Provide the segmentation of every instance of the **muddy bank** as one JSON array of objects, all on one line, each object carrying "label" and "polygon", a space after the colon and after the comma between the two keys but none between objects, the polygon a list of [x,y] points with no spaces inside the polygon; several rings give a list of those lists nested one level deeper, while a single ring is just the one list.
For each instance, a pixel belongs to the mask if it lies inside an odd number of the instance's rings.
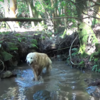
[{"label": "muddy bank", "polygon": [[[34,82],[33,79],[34,76],[32,71],[31,68],[26,65],[26,64],[19,66],[18,67],[15,71],[16,74],[17,72],[17,76],[16,78],[4,79],[0,81],[0,100],[19,100],[17,99],[26,100],[33,100],[36,96],[38,91],[40,98],[44,98],[48,97],[49,98],[48,100],[51,98],[51,100],[86,100],[90,100],[95,97],[93,97],[89,95],[86,89],[88,86],[88,84],[84,81],[87,77],[90,78],[94,78],[94,79],[98,77],[99,79],[99,75],[98,73],[94,73],[82,71],[75,69],[72,68],[65,63],[66,62],[56,60],[54,61],[53,59],[53,67],[50,73],[45,74],[45,69],[44,69],[41,80],[37,82]],[[41,100],[45,100],[47,99],[43,99]],[[38,100],[40,100],[39,98]],[[97,100],[96,98],[95,100]]]}]

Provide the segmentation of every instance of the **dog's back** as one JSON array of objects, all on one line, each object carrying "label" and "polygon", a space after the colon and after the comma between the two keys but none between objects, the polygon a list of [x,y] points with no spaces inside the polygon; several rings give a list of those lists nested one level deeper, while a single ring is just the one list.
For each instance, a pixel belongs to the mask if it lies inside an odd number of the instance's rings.
[{"label": "dog's back", "polygon": [[34,52],[36,56],[36,60],[39,65],[43,66],[47,66],[52,64],[52,62],[50,58],[49,58],[47,54],[43,53]]}]

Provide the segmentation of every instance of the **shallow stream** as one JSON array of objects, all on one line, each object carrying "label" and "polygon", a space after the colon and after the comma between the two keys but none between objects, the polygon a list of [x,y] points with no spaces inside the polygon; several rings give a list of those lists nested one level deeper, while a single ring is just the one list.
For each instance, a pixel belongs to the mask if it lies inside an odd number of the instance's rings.
[{"label": "shallow stream", "polygon": [[[99,76],[99,74],[95,73],[87,72],[72,68],[68,66],[67,65],[65,62],[61,61],[53,61],[52,67],[53,65],[53,67],[50,73],[48,74],[43,73],[42,78],[37,82],[33,81],[33,77],[34,77],[33,73],[30,67],[29,68],[27,64],[24,64],[18,67],[15,72],[17,73],[17,77],[8,79],[4,79],[0,81],[0,100],[33,100],[33,94],[40,90],[46,90],[50,92],[51,100],[96,100],[91,98],[94,98],[92,97],[88,94],[86,90],[87,86],[86,82],[84,80],[88,78],[98,78]],[[40,100],[44,100],[42,96],[42,99],[37,99]],[[44,71],[42,72],[45,72],[45,68]],[[37,100],[36,97],[35,100]]]}]

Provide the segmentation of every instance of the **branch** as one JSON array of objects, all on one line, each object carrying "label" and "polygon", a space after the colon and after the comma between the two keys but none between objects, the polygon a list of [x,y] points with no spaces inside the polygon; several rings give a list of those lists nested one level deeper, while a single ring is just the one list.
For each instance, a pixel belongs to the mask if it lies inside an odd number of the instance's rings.
[{"label": "branch", "polygon": [[[21,21],[19,22],[29,21],[40,22],[44,20],[51,20],[49,19],[53,20],[51,19],[57,19],[55,20],[60,19],[67,18],[80,19],[77,17],[56,17],[52,18],[0,18],[0,21]],[[93,16],[88,16],[90,17],[81,18],[83,19],[92,17],[98,19],[100,19],[100,18]],[[83,13],[85,14],[84,11]]]},{"label": "branch", "polygon": [[42,19],[30,18],[0,18],[0,21],[21,21],[19,22],[28,21],[33,21],[38,22],[42,21]]},{"label": "branch", "polygon": [[79,63],[75,63],[72,61],[71,50],[73,44],[78,37],[78,34],[71,44],[69,51],[69,55],[71,64],[74,65],[81,65]]},{"label": "branch", "polygon": [[[48,20],[48,18],[4,18],[0,18],[0,21],[20,21],[21,22],[26,21],[30,21],[41,22],[43,20]],[[53,18],[49,18],[50,19],[57,19],[70,18],[78,19],[78,17],[55,17]]]}]

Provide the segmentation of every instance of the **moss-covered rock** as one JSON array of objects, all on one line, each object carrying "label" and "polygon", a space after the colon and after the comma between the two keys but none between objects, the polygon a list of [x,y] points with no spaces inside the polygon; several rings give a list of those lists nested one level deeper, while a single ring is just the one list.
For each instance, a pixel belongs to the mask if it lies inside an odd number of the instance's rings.
[{"label": "moss-covered rock", "polygon": [[91,27],[85,23],[81,23],[79,26],[79,34],[80,44],[79,53],[84,54],[85,53],[89,55],[95,52],[95,48],[96,50],[95,44],[99,42],[98,41]]}]

